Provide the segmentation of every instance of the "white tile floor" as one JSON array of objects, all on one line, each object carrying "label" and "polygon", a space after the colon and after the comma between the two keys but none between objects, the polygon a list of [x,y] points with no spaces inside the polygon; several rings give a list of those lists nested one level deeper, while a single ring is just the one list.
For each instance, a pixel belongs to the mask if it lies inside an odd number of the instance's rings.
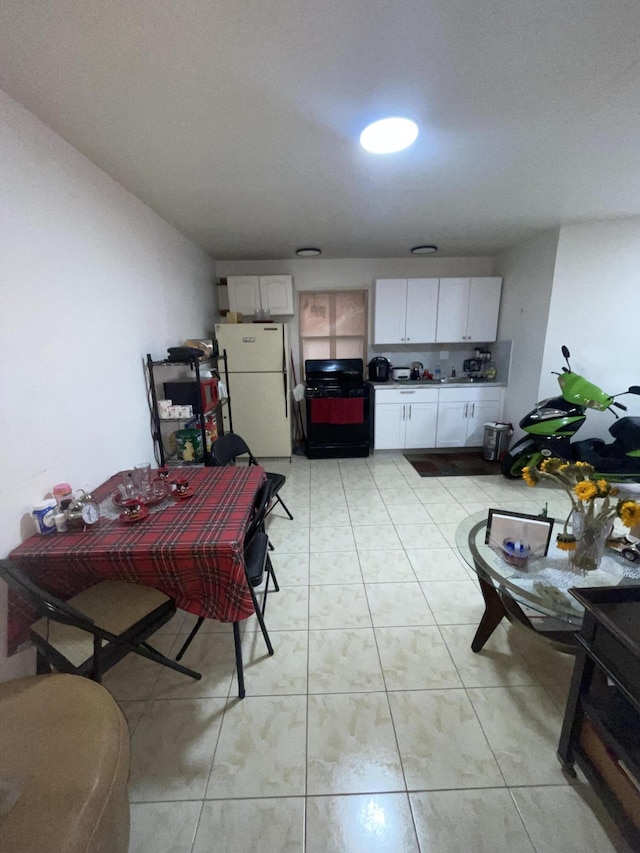
[{"label": "white tile floor", "polygon": [[[295,517],[291,522],[278,507],[270,517],[269,532],[276,549],[272,557],[282,591],[269,595],[266,618],[276,655],[269,659],[254,617],[246,622],[243,637],[247,697],[238,702],[231,626],[207,621],[183,661],[204,674],[197,683],[136,657],[127,658],[104,679],[128,717],[132,737],[130,853],[242,853],[259,849],[273,853],[474,853],[603,853],[627,850],[584,781],[569,786],[555,756],[572,660],[502,625],[478,655],[469,646],[484,606],[473,574],[457,556],[454,537],[457,524],[468,512],[495,506],[538,512],[545,498],[556,502],[559,495],[496,477],[421,479],[401,454],[358,460],[294,461],[268,464],[288,477],[283,495]],[[193,619],[181,613],[157,639],[162,651],[176,653]]]}]

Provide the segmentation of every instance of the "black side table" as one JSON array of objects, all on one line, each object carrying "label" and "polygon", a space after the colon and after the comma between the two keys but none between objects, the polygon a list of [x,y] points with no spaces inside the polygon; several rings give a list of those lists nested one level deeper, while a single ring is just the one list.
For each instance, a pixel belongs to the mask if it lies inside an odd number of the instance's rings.
[{"label": "black side table", "polygon": [[634,850],[640,850],[640,588],[635,586],[571,589],[572,594],[586,609],[581,632],[577,635],[578,651],[557,755],[565,771],[575,777],[574,763],[578,764]]}]

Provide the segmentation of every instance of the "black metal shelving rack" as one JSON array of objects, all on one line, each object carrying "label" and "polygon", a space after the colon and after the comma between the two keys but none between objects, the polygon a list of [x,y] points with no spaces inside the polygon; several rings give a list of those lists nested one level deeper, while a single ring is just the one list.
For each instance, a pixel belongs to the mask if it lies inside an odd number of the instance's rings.
[{"label": "black metal shelving rack", "polygon": [[[161,425],[169,422],[180,423],[191,418],[167,419],[161,419],[159,413],[154,371],[158,368],[166,367],[187,366],[195,372],[193,383],[200,388],[200,359],[196,358],[183,361],[177,361],[168,359],[158,360],[152,359],[151,355],[147,353],[146,363],[149,387],[152,437],[156,448],[156,460],[160,466],[165,466],[166,458],[162,436]],[[207,412],[194,413],[194,417],[198,418],[202,437],[203,457],[205,467],[213,466],[211,455],[207,451],[205,421],[208,414],[220,411],[220,417],[216,419],[219,429],[224,429],[221,411],[222,405],[226,405],[228,410],[229,430],[233,430],[230,399],[228,395],[224,400],[219,400],[215,407]],[[215,362],[219,375],[219,362],[222,361],[224,366],[224,379],[227,392],[229,387],[227,358],[226,349],[221,355],[215,355],[205,361]]]}]

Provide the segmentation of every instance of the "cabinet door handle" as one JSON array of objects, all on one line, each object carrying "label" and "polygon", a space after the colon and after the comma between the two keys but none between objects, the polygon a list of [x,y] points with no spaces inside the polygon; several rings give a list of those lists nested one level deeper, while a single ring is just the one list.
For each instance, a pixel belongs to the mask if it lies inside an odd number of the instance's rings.
[{"label": "cabinet door handle", "polygon": [[472,403],[472,406],[471,417],[474,417],[475,413],[475,403]]},{"label": "cabinet door handle", "polygon": [[465,406],[464,414],[464,418],[467,418],[468,416],[468,403],[466,403]]},{"label": "cabinet door handle", "polygon": [[406,407],[407,406],[403,405],[403,411],[402,416],[403,422],[406,418]]},{"label": "cabinet door handle", "polygon": [[408,407],[409,413],[409,420],[411,420],[411,412],[412,408],[410,404]]}]

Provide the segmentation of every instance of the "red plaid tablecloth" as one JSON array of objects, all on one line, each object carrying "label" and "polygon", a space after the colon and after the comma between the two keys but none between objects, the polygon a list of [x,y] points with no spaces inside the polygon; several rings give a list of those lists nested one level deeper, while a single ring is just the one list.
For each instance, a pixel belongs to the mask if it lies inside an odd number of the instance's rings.
[{"label": "red plaid tablecloth", "polygon": [[[180,500],[169,499],[169,505],[138,522],[125,524],[118,519],[101,518],[96,527],[85,531],[32,536],[10,554],[35,582],[57,597],[66,600],[102,580],[116,578],[155,587],[174,599],[178,607],[200,616],[231,622],[251,616],[254,610],[244,573],[243,540],[252,505],[266,474],[260,466],[179,469],[188,476],[192,497]],[[6,650],[11,654],[29,637],[29,627],[35,617],[33,609],[16,592],[10,591]],[[93,491],[93,498],[100,501],[115,493],[122,471]]]}]

